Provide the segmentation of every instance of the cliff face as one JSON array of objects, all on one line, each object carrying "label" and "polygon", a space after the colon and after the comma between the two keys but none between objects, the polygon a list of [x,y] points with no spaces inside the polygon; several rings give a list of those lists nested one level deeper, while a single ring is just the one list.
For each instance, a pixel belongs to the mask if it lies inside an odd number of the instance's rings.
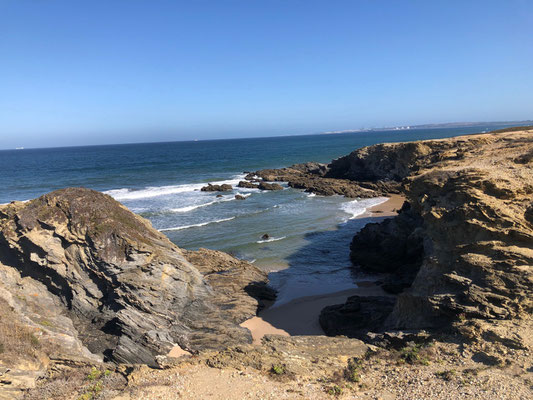
[{"label": "cliff face", "polygon": [[[44,340],[60,334],[72,344],[70,353],[85,357],[103,357],[120,362],[156,365],[156,355],[166,355],[175,345],[190,351],[221,348],[233,344],[252,342],[249,331],[237,325],[257,313],[258,298],[273,296],[266,286],[266,275],[248,263],[236,260],[222,253],[204,250],[200,252],[183,252],[142,218],[132,213],[109,196],[87,189],[71,188],[50,193],[28,203],[14,203],[0,208],[0,294]],[[231,283],[231,292],[224,287]]]},{"label": "cliff face", "polygon": [[[464,142],[456,138],[454,147],[440,154],[441,160],[430,164],[408,180],[405,185],[407,195],[415,210],[424,220],[426,240],[424,261],[410,291],[401,295],[390,319],[392,326],[400,327],[404,326],[421,327],[429,322],[436,324],[447,318],[466,320],[474,319],[505,320],[528,317],[533,310],[533,222],[529,216],[533,201],[533,132],[506,134],[480,135]],[[417,303],[423,312],[415,317],[409,310]]]},{"label": "cliff face", "polygon": [[[398,254],[398,246],[417,236],[423,244],[422,256],[415,263],[415,276],[399,296],[382,329],[416,329],[454,326],[466,336],[491,337],[514,346],[532,345],[531,334],[527,334],[533,308],[533,130],[468,136],[440,140],[378,145],[358,150],[333,162],[327,175],[352,180],[390,180],[402,183],[402,189],[411,207],[410,214],[421,222],[410,227],[401,213],[394,222],[386,221],[379,225],[366,227],[355,237],[352,246],[352,257],[356,263],[368,269],[382,265],[386,271],[398,274],[413,272],[413,263],[407,262],[405,266],[386,261],[389,256]],[[371,245],[374,238],[382,243],[389,239],[392,248],[371,254],[379,260],[365,259],[364,244]],[[395,228],[390,225],[400,224]]]}]

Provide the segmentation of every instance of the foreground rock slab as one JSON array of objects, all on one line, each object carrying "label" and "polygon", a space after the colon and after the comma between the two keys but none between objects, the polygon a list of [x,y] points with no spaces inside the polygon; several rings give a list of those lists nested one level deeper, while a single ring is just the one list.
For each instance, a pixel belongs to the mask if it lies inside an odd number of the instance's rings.
[{"label": "foreground rock slab", "polygon": [[[37,332],[60,331],[65,337],[64,344],[71,343],[66,351],[61,344],[60,349],[63,354],[102,358],[118,362],[157,365],[156,355],[165,355],[176,346],[191,352],[207,349],[218,349],[242,343],[252,343],[249,331],[239,326],[242,321],[255,315],[259,302],[248,294],[271,297],[273,293],[266,288],[266,275],[250,264],[217,252],[184,253],[146,220],[132,213],[109,196],[88,189],[72,188],[53,192],[26,203],[14,203],[0,208],[0,293],[13,309],[23,314],[27,326],[39,326]],[[199,264],[200,270],[190,260]],[[46,304],[46,310],[38,307]]]}]

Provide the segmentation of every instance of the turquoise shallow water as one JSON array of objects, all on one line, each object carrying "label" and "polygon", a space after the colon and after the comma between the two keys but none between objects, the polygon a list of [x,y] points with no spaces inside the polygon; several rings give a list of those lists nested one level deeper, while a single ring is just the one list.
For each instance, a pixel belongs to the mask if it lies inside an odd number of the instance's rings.
[{"label": "turquoise shallow water", "polygon": [[[270,272],[271,283],[279,290],[279,303],[304,295],[324,293],[354,287],[349,260],[349,243],[354,234],[367,221],[353,218],[381,199],[357,201],[336,197],[313,196],[291,188],[276,192],[240,189],[216,199],[216,194],[198,191],[207,182],[224,182],[235,184],[244,176],[243,172],[266,168],[275,168],[308,161],[327,162],[361,147],[375,143],[447,137],[493,129],[500,126],[476,126],[478,127],[399,131],[380,131],[357,133],[211,141],[183,142],[0,151],[0,203],[30,199],[55,189],[71,186],[83,186],[106,192],[135,212],[151,220],[154,227],[161,230],[180,247],[191,249],[202,247],[223,250],[250,261]],[[236,192],[248,197],[243,202],[233,199]],[[264,232],[272,236],[270,241],[260,240]]]}]

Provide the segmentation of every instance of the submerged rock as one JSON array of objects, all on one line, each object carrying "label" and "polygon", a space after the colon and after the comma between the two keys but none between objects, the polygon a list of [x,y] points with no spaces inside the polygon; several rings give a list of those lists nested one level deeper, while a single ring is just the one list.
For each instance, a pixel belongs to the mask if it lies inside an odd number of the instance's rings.
[{"label": "submerged rock", "polygon": [[245,200],[246,198],[247,197],[238,194],[236,196],[235,194],[235,199],[238,200]]}]

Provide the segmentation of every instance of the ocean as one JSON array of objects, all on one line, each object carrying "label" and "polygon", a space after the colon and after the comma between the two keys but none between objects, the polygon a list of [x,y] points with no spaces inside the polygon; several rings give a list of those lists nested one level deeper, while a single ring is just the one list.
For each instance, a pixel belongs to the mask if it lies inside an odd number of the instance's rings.
[{"label": "ocean", "polygon": [[[0,151],[0,203],[31,199],[59,188],[81,186],[105,192],[138,214],[150,220],[155,228],[165,233],[171,241],[185,249],[209,248],[228,252],[239,258],[248,260],[269,273],[271,284],[279,291],[277,305],[311,294],[322,294],[356,287],[357,279],[349,262],[349,244],[353,236],[369,219],[356,219],[369,207],[382,202],[383,198],[360,200],[316,196],[285,186],[283,191],[264,191],[238,188],[217,198],[217,193],[199,191],[207,183],[228,183],[235,186],[247,171],[288,166],[295,163],[311,161],[327,162],[361,147],[378,143],[441,138],[501,128],[487,125],[464,128],[420,129],[263,138],[114,145]],[[235,200],[235,194],[245,195],[246,200]],[[271,236],[268,240],[261,239],[264,234]]]}]

